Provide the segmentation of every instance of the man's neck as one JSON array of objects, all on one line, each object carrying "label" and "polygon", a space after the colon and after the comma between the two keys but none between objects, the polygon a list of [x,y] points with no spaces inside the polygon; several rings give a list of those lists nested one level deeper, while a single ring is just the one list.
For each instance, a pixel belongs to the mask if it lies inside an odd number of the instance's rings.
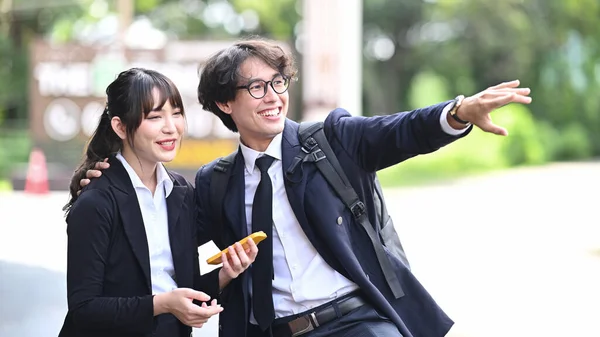
[{"label": "man's neck", "polygon": [[248,137],[249,141],[246,141],[242,135],[240,135],[240,142],[244,145],[256,151],[261,152],[265,152],[275,137],[260,139],[253,139],[249,138]]}]

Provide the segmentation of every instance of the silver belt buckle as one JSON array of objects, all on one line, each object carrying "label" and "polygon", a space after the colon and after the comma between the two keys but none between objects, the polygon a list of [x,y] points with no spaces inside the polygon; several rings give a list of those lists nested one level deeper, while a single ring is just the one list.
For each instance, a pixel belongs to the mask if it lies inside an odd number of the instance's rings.
[{"label": "silver belt buckle", "polygon": [[308,315],[307,319],[307,323],[308,323],[307,327],[292,334],[292,337],[296,337],[304,334],[313,330],[318,327],[319,327],[319,324],[316,318],[316,316],[314,312],[313,312]]}]

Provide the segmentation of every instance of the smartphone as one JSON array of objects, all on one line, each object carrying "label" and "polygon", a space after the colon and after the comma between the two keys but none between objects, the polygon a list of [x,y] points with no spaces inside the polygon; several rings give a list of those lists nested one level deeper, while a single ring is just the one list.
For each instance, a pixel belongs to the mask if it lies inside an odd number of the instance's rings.
[{"label": "smartphone", "polygon": [[[239,241],[238,242],[242,245],[244,249],[248,249],[248,238],[252,238],[256,245],[257,244],[266,238],[267,236],[263,231],[259,231],[251,234],[248,236]],[[220,252],[214,255],[207,259],[207,263],[213,265],[221,264],[222,263],[221,256],[222,258],[222,253],[228,254],[228,247]]]}]

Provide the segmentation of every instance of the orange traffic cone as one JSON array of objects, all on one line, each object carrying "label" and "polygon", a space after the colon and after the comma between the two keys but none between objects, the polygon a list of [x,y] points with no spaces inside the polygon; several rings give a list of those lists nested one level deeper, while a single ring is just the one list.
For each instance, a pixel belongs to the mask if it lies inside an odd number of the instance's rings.
[{"label": "orange traffic cone", "polygon": [[49,191],[48,175],[44,153],[39,149],[35,148],[30,152],[29,162],[24,191],[25,193],[36,194],[47,194]]}]

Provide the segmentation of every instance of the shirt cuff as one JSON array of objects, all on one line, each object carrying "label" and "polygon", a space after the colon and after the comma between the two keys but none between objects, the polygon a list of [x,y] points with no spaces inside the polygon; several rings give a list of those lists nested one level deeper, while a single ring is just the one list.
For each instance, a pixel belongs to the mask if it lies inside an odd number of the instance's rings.
[{"label": "shirt cuff", "polygon": [[449,124],[447,120],[447,114],[448,114],[451,107],[450,103],[446,105],[442,111],[440,118],[440,124],[443,131],[448,134],[453,136],[457,136],[463,134],[468,129],[471,124],[466,124],[464,128],[459,130],[452,128]]}]

